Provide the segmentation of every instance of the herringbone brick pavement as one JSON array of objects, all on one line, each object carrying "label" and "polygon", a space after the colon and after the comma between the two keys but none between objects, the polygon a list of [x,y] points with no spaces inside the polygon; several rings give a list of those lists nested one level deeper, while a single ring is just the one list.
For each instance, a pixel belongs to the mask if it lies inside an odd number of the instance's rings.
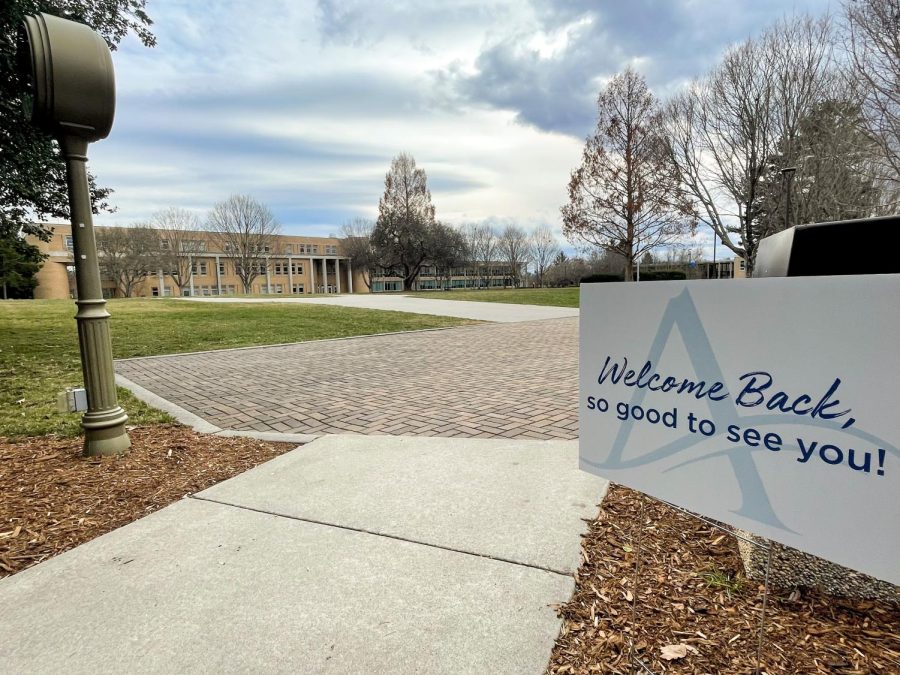
[{"label": "herringbone brick pavement", "polygon": [[116,371],[150,391],[225,429],[317,434],[344,433],[455,437],[557,439],[575,439],[578,434],[577,405],[578,372],[577,318],[518,323],[481,325],[441,330],[301,343],[289,345],[117,361]]}]

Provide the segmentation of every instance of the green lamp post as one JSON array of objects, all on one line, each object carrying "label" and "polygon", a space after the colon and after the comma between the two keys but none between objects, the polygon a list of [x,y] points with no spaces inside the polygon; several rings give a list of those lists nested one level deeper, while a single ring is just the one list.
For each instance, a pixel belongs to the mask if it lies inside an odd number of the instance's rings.
[{"label": "green lamp post", "polygon": [[77,289],[77,322],[83,375],[87,398],[87,410],[82,419],[85,438],[84,455],[113,455],[125,453],[131,445],[125,427],[128,417],[117,401],[107,309],[102,294],[99,265],[93,229],[92,212],[86,168],[88,144],[106,137],[112,126],[115,109],[115,84],[112,60],[106,42],[88,26],[43,13],[26,17],[18,32],[19,72],[27,87],[26,106],[30,106],[31,123],[57,138],[66,160]]}]

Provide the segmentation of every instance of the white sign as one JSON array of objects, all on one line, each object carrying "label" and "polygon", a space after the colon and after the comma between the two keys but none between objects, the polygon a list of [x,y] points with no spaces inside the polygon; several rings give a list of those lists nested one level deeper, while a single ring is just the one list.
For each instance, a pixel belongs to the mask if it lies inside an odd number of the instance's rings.
[{"label": "white sign", "polygon": [[749,280],[588,284],[581,287],[580,340],[580,464],[583,469],[706,516],[897,584],[900,579],[900,274],[847,277],[766,278]]}]

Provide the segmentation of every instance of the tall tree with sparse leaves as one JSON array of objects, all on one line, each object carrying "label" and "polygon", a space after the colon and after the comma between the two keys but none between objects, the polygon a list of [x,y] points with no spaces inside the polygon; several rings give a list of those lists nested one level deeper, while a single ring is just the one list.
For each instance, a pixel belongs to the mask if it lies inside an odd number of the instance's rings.
[{"label": "tall tree with sparse leaves", "polygon": [[379,215],[372,234],[372,244],[382,267],[396,273],[403,278],[404,290],[411,290],[424,264],[431,255],[436,234],[435,211],[427,184],[426,171],[416,166],[415,158],[406,153],[401,153],[392,160],[390,168],[385,178],[385,191],[379,202]]},{"label": "tall tree with sparse leaves", "polygon": [[598,97],[598,120],[596,131],[586,141],[581,165],[572,172],[568,188],[569,203],[562,207],[563,233],[573,243],[586,244],[623,255],[626,261],[625,280],[632,280],[634,263],[644,252],[675,243],[694,230],[696,220],[691,203],[683,196],[677,170],[668,153],[666,138],[661,134],[662,120],[658,107],[642,76],[630,68],[612,79]]}]

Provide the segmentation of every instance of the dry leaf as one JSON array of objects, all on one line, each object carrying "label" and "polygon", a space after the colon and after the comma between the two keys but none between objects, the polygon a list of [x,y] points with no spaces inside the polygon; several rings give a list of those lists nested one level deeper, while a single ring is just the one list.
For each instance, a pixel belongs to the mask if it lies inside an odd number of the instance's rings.
[{"label": "dry leaf", "polygon": [[683,658],[687,655],[688,649],[686,644],[678,644],[676,645],[666,645],[661,648],[661,658],[665,660],[674,660]]}]

